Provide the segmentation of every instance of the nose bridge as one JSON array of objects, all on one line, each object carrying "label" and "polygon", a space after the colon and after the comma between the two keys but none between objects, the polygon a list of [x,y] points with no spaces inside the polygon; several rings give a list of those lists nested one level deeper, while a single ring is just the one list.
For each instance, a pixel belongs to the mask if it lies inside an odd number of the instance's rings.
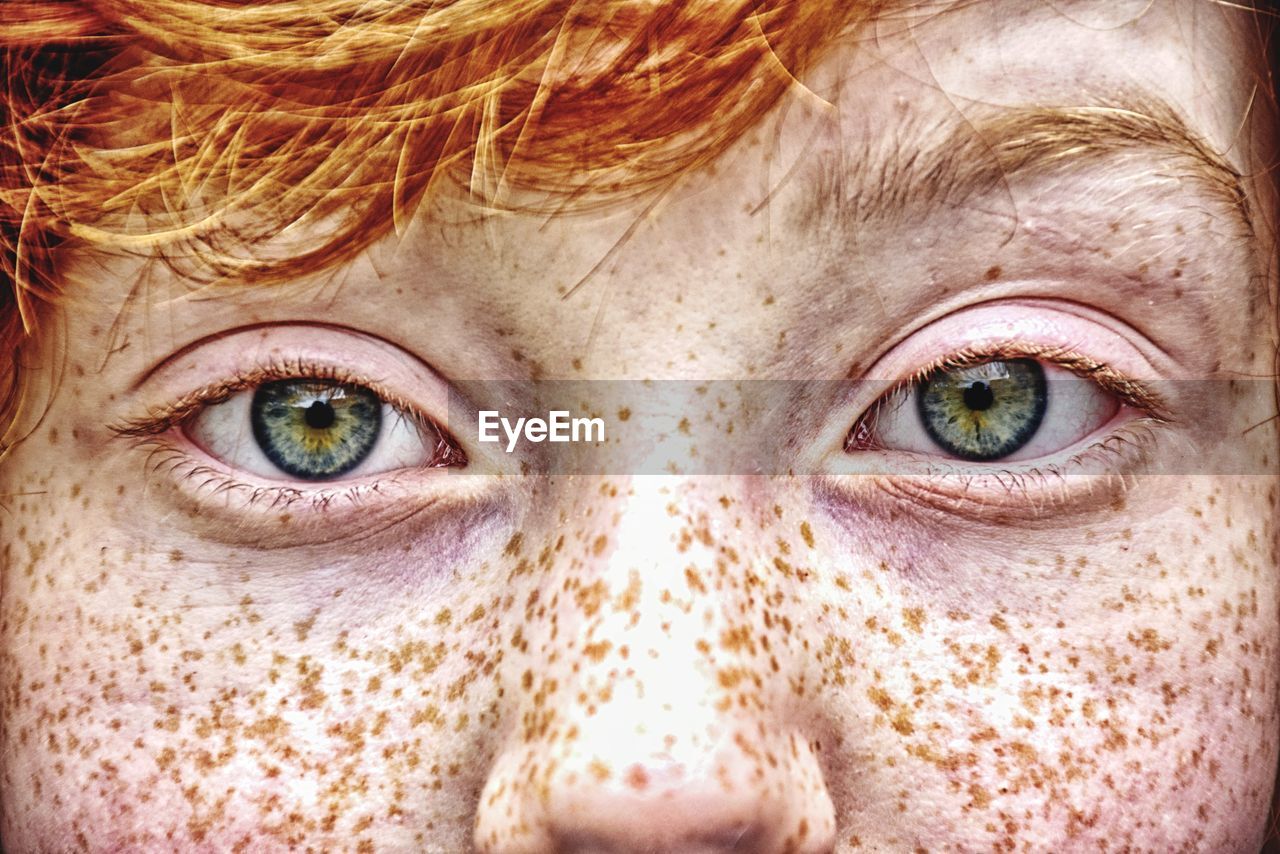
[{"label": "nose bridge", "polygon": [[477,847],[496,852],[669,850],[673,851],[825,851],[835,822],[817,761],[786,715],[791,687],[765,623],[765,599],[750,551],[731,539],[749,509],[735,506],[743,499],[725,492],[725,478],[633,477],[581,533],[581,553],[560,561],[546,579],[554,627],[519,676],[518,724],[501,752],[482,796],[476,831]]},{"label": "nose bridge", "polygon": [[[590,558],[564,583],[574,594],[563,620],[576,625],[576,646],[571,654],[576,683],[634,681],[640,694],[665,701],[705,694],[710,689],[762,682],[744,676],[770,644],[756,629],[755,596],[741,549],[724,541],[732,525],[726,511],[736,501],[720,489],[709,495],[710,479],[643,476],[631,479],[624,502],[592,540]],[[759,710],[760,700],[748,705]]]}]

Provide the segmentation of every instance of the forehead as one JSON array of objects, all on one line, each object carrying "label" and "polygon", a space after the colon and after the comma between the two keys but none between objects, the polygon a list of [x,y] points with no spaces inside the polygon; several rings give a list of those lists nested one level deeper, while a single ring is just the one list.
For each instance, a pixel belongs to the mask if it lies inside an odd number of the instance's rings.
[{"label": "forehead", "polygon": [[[1032,5],[979,3],[924,15],[888,14],[834,46],[824,61],[793,88],[769,117],[705,171],[685,178],[660,196],[598,215],[529,220],[494,215],[480,227],[427,224],[422,231],[430,281],[465,282],[462,298],[501,313],[513,302],[552,328],[583,333],[551,337],[576,349],[607,341],[611,349],[652,350],[627,334],[601,335],[612,319],[647,318],[666,328],[734,318],[777,336],[779,310],[832,315],[833,299],[867,294],[874,279],[875,303],[901,301],[894,323],[918,297],[936,299],[938,277],[964,260],[991,270],[995,254],[1019,250],[1008,234],[1049,219],[1111,228],[1122,210],[1130,227],[1103,252],[1160,255],[1169,249],[1137,237],[1206,229],[1244,250],[1262,189],[1239,177],[1257,173],[1254,146],[1240,144],[1245,133],[1262,133],[1263,123],[1248,121],[1256,96],[1246,16],[1201,3]],[[699,367],[712,370],[721,341],[708,329]],[[915,255],[924,265],[914,279],[885,269]],[[728,343],[723,357],[738,371],[745,354]],[[1208,246],[1185,242],[1182,254],[1207,259]],[[852,223],[845,216],[850,198],[863,207]],[[966,241],[939,242],[967,226]],[[653,332],[645,323],[630,323],[633,331]]]},{"label": "forehead", "polygon": [[[981,283],[989,271],[1042,266],[1046,240],[1068,249],[1088,243],[1100,261],[1120,254],[1135,267],[1170,252],[1206,267],[1254,268],[1250,254],[1269,244],[1232,219],[1229,184],[1236,180],[1250,195],[1247,213],[1270,208],[1269,189],[1239,175],[1261,174],[1248,134],[1260,137],[1249,13],[1189,0],[1169,3],[953,4],[913,13],[893,9],[838,41],[762,122],[711,165],[656,194],[600,212],[525,216],[487,211],[465,195],[435,198],[402,236],[391,236],[311,289],[237,288],[231,296],[238,312],[270,321],[319,295],[339,313],[398,342],[418,342],[420,318],[432,318],[434,342],[425,356],[453,376],[502,376],[582,364],[587,375],[737,377],[780,371],[841,375],[875,356],[855,342],[879,342],[964,283]],[[165,302],[178,337],[192,339],[211,322],[207,293]],[[1110,112],[1110,122],[1048,121],[1065,108]],[[1081,252],[1061,252],[1063,285],[1079,284]],[[854,343],[841,353],[810,332],[821,328]],[[1131,304],[1135,288],[1103,287],[1100,298]],[[1262,278],[1217,279],[1206,290],[1235,289]],[[1178,241],[1178,232],[1212,234],[1215,241]],[[700,328],[697,339],[670,338],[668,330]],[[1133,277],[1113,275],[1108,284],[1134,285]],[[1181,326],[1162,314],[1171,338]],[[1081,151],[1105,136],[1105,150]],[[1101,230],[1120,229],[1104,247]]]}]

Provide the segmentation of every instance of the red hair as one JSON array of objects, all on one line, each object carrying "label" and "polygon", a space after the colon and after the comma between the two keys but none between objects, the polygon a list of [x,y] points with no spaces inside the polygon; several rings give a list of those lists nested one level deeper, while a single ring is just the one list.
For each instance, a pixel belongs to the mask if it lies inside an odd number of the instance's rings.
[{"label": "red hair", "polygon": [[[7,88],[0,103],[4,130],[0,148],[0,436],[21,396],[16,353],[35,326],[38,306],[58,297],[53,249],[69,243],[160,255],[195,280],[281,281],[343,262],[407,219],[421,202],[443,186],[462,187],[481,205],[581,209],[656,189],[713,158],[766,113],[820,48],[860,18],[876,13],[875,0],[593,0],[588,4],[559,0],[413,0],[375,5],[359,0],[317,0],[233,5],[215,0],[43,0],[6,4],[0,34]],[[319,237],[299,242],[295,223],[311,223]]]}]

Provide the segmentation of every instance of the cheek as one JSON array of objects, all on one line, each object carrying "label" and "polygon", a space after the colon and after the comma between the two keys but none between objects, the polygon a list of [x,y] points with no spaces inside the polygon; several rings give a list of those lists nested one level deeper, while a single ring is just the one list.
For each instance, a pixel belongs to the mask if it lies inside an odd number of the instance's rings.
[{"label": "cheek", "polygon": [[[1039,834],[1088,844],[1129,840],[1129,844],[1247,851],[1263,826],[1276,767],[1277,706],[1275,677],[1278,599],[1268,483],[1221,483],[1208,478],[1191,481],[1175,512],[1150,521],[1135,513],[1115,531],[1099,528],[1076,550],[1017,549],[1017,565],[997,566],[994,548],[954,560],[956,581],[980,566],[1003,577],[1000,594],[966,595],[959,585],[924,591],[910,582],[920,574],[890,558],[849,585],[838,633],[815,654],[833,715],[845,710],[841,735],[848,750],[833,759],[827,774],[838,804],[869,804],[921,820],[913,840],[928,848],[964,841],[983,847]],[[881,827],[858,836],[872,848],[892,842]],[[875,762],[863,758],[868,745],[878,745]]]},{"label": "cheek", "polygon": [[[322,597],[265,595],[259,578],[225,578],[170,548],[128,553],[73,525],[70,499],[17,508],[47,535],[6,537],[0,571],[0,656],[6,844],[144,849],[183,840],[192,848],[277,850],[325,838],[343,845],[470,848],[476,825],[494,841],[513,831],[504,816],[532,791],[581,792],[580,780],[613,780],[634,790],[650,777],[643,758],[699,749],[730,732],[752,735],[716,754],[729,772],[824,796],[791,810],[842,843],[871,849],[1015,846],[1034,838],[1225,850],[1247,849],[1263,822],[1275,766],[1277,597],[1271,511],[1262,492],[1194,483],[1174,513],[1147,525],[1096,531],[1076,548],[1051,552],[1017,545],[1007,567],[976,551],[955,555],[951,584],[894,553],[897,534],[880,537],[883,547],[842,548],[831,527],[754,496],[631,495],[626,506],[594,497],[558,523],[531,525],[494,548],[491,562],[452,569],[451,584],[427,597],[351,588]],[[982,572],[1001,573],[1001,585],[959,583]]]},{"label": "cheek", "polygon": [[469,844],[459,816],[468,814],[485,765],[483,735],[492,725],[499,599],[476,592],[435,597],[429,610],[414,602],[385,599],[375,608],[355,588],[325,604],[271,600],[259,581],[192,584],[191,577],[216,578],[218,573],[175,552],[139,554],[91,547],[92,538],[70,534],[59,541],[20,540],[7,544],[0,612],[3,736],[4,840],[16,850],[86,847],[93,850],[149,849],[181,840],[193,848],[283,850],[304,840],[329,839],[364,848],[382,835],[407,845],[453,841],[461,851]]}]

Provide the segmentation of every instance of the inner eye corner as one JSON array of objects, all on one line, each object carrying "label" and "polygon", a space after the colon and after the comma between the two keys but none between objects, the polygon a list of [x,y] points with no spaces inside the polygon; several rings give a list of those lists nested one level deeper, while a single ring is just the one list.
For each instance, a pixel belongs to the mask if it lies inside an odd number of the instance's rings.
[{"label": "inner eye corner", "polygon": [[857,417],[845,436],[844,447],[845,452],[869,451],[875,449],[876,424],[880,411],[886,404],[894,392],[890,391],[872,403],[870,407]]}]

